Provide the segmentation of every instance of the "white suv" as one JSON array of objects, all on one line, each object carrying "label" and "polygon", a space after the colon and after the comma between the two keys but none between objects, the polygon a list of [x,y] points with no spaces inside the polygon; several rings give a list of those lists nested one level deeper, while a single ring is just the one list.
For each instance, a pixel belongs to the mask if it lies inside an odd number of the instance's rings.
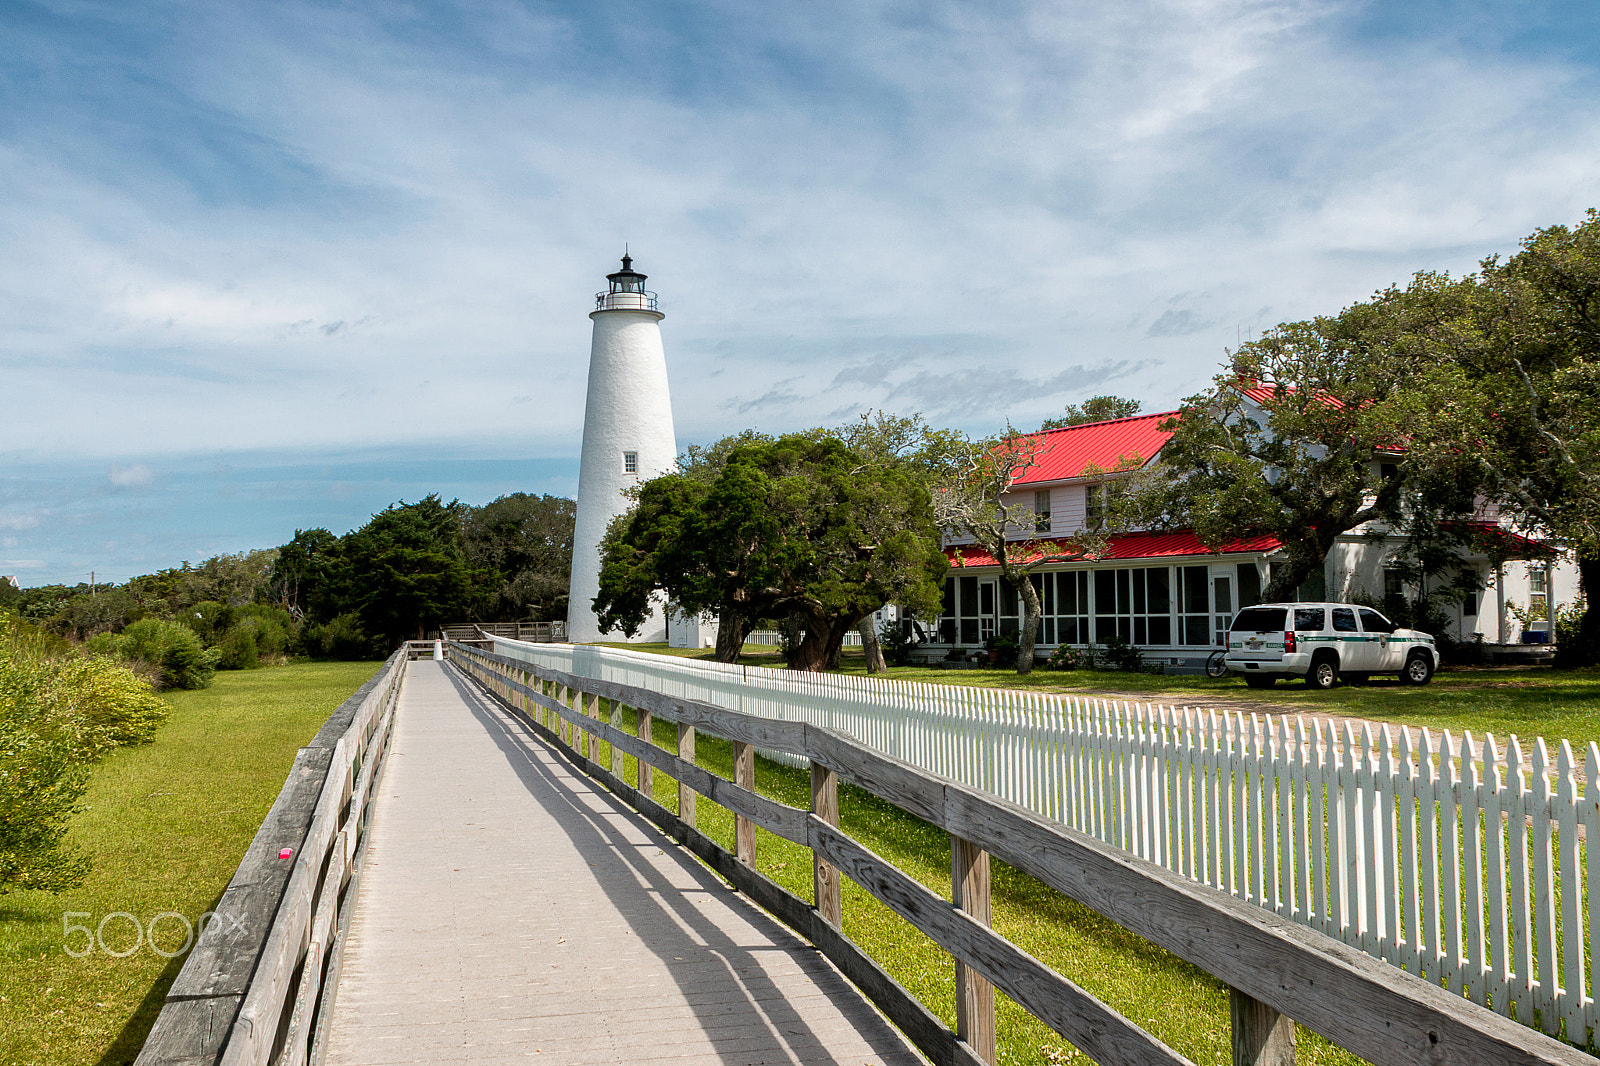
[{"label": "white suv", "polygon": [[1358,682],[1373,674],[1397,674],[1404,684],[1426,685],[1437,667],[1438,655],[1432,635],[1397,627],[1374,609],[1351,604],[1300,602],[1262,604],[1242,609],[1232,621],[1227,636],[1225,661],[1230,670],[1243,677],[1250,687],[1269,687],[1280,677],[1304,677],[1310,687],[1331,689],[1341,677]]}]

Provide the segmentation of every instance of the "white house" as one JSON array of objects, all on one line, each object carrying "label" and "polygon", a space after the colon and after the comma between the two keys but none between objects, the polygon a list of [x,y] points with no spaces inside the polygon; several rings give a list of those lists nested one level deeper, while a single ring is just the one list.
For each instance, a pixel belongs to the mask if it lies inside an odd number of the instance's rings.
[{"label": "white house", "polygon": [[[1196,669],[1221,642],[1228,622],[1237,608],[1258,602],[1274,561],[1282,556],[1280,542],[1269,536],[1247,537],[1209,552],[1191,531],[1117,534],[1099,560],[1044,565],[1034,575],[1044,610],[1037,644],[1045,652],[1058,645],[1102,644],[1115,635],[1143,649],[1146,660],[1181,669]],[[1040,432],[1039,460],[1015,482],[1006,500],[1036,513],[1037,531],[1018,530],[1018,541],[1051,533],[1064,536],[1093,524],[1107,483],[1132,457],[1144,467],[1157,462],[1170,434],[1158,427],[1176,412],[1168,411]],[[1485,508],[1463,520],[1534,560],[1493,565],[1486,553],[1466,558],[1482,591],[1450,606],[1450,636],[1499,646],[1547,639],[1549,604],[1569,604],[1577,598],[1577,568],[1513,529],[1495,511]],[[989,555],[964,538],[950,537],[946,547],[954,565],[946,581],[942,614],[932,627],[923,658],[938,658],[957,649],[977,650],[991,634],[1014,632],[1020,627],[1020,602]],[[1391,561],[1402,539],[1365,526],[1341,535],[1322,569],[1299,590],[1302,598],[1342,600],[1404,591]]]}]

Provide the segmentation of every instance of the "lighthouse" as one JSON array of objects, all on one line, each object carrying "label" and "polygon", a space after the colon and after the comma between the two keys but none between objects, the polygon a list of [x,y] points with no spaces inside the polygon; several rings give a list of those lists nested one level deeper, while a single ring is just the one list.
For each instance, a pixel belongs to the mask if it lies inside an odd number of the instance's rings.
[{"label": "lighthouse", "polygon": [[[613,518],[631,506],[625,490],[641,481],[675,469],[676,446],[664,352],[658,324],[665,315],[657,309],[657,295],[644,289],[647,276],[633,270],[631,256],[624,254],[619,272],[607,275],[608,289],[596,295],[588,376],[568,609],[568,638],[572,643],[625,639],[621,631],[601,634],[592,604],[599,590],[600,542]],[[658,605],[632,639],[639,642],[666,641],[666,622]]]}]

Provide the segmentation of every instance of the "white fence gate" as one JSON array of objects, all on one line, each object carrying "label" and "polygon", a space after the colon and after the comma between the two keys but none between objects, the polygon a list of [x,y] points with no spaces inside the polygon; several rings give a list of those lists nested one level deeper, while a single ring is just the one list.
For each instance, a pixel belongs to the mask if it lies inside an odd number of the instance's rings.
[{"label": "white fence gate", "polygon": [[[496,638],[498,653],[576,674],[644,687],[749,713],[837,728],[892,756],[1001,796],[1160,865],[1321,931],[1524,1022],[1581,1045],[1599,1024],[1592,992],[1600,961],[1592,955],[1600,898],[1588,892],[1596,859],[1581,842],[1600,830],[1600,790],[1581,789],[1575,757],[1565,740],[1553,758],[1542,738],[1526,753],[1514,735],[1503,748],[1494,739],[1349,725],[1019,692],[734,666],[590,646],[528,644]],[[1600,772],[1600,750],[1589,744],[1582,781],[1594,782]]]}]

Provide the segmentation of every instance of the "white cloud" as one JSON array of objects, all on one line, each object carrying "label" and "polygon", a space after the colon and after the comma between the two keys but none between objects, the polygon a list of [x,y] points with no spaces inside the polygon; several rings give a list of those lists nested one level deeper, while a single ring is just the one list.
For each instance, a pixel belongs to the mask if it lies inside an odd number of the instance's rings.
[{"label": "white cloud", "polygon": [[41,522],[43,515],[39,512],[20,512],[0,511],[0,529],[18,531],[37,527]]},{"label": "white cloud", "polygon": [[138,487],[151,484],[154,479],[153,471],[149,467],[142,464],[134,464],[126,467],[118,466],[113,466],[110,470],[108,477],[111,484],[120,488]]},{"label": "white cloud", "polygon": [[[779,17],[730,4],[688,5],[679,18],[716,22],[716,35],[597,9],[572,16],[482,6],[462,30],[432,41],[369,10],[264,4],[247,19],[198,6],[161,57],[122,56],[186,104],[203,130],[161,129],[184,153],[109,146],[87,119],[54,127],[49,138],[0,140],[0,230],[13,235],[0,276],[0,342],[21,401],[0,431],[0,449],[113,456],[233,448],[512,440],[549,455],[577,451],[592,295],[627,239],[662,296],[680,440],[720,437],[759,415],[775,430],[829,419],[845,392],[917,406],[981,430],[1055,409],[1099,382],[1061,377],[1070,367],[1131,366],[1116,388],[1160,409],[1202,386],[1241,331],[1335,309],[1419,268],[1464,269],[1540,225],[1576,219],[1600,191],[1600,110],[1590,74],[1558,58],[1466,51],[1446,35],[1371,43],[1343,33],[1351,6],[1302,0],[1107,2],[1006,8],[823,3]],[[223,148],[239,142],[252,178],[232,176]]]}]

